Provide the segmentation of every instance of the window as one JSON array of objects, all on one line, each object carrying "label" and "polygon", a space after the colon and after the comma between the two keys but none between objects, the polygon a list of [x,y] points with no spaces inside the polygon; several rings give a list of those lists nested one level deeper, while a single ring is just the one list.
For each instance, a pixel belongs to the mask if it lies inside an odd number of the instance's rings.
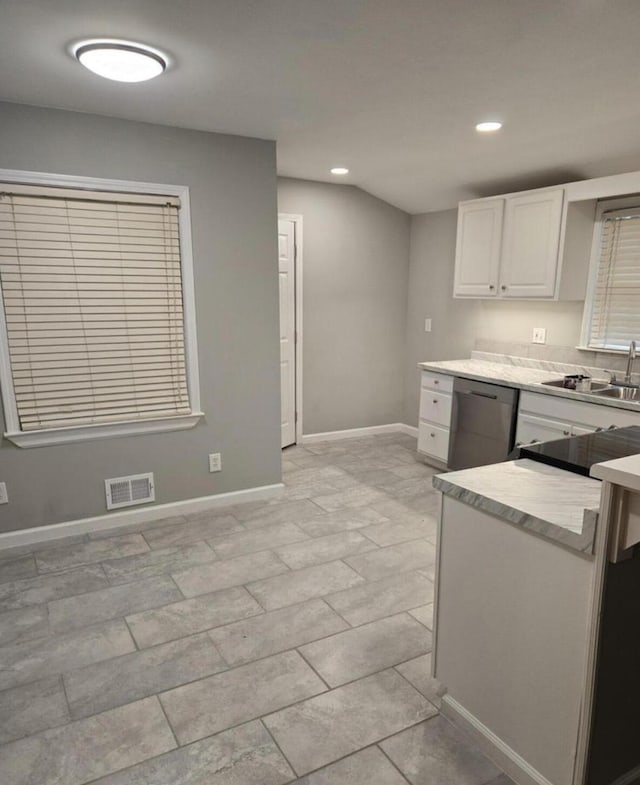
[{"label": "window", "polygon": [[36,184],[37,176],[11,178],[12,173],[0,172],[0,285],[3,305],[0,315],[0,377],[7,430],[5,436],[23,447],[110,436],[193,427],[200,416],[197,375],[192,282],[188,237],[188,194],[185,189],[109,181],[52,178]]},{"label": "window", "polygon": [[627,205],[621,208],[620,203],[601,203],[598,208],[592,256],[592,264],[583,320],[583,346],[593,349],[627,351],[631,340],[640,339],[640,200],[636,199],[632,206],[627,199]]}]

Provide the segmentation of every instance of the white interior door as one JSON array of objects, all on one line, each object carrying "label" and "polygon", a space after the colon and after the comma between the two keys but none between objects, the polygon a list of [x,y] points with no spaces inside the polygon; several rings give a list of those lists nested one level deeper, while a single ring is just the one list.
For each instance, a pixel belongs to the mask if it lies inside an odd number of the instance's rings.
[{"label": "white interior door", "polygon": [[295,226],[292,220],[280,219],[278,225],[279,281],[280,303],[280,356],[281,378],[281,444],[282,448],[296,442],[295,412],[296,408],[295,336]]}]

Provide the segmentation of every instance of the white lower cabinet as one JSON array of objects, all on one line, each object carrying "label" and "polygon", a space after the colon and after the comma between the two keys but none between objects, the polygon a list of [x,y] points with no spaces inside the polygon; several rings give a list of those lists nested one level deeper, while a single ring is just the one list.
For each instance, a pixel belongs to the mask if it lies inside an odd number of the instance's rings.
[{"label": "white lower cabinet", "polygon": [[516,446],[538,442],[544,442],[564,438],[572,435],[571,424],[550,419],[519,413],[517,425]]},{"label": "white lower cabinet", "polygon": [[622,427],[640,424],[640,413],[614,407],[542,394],[523,392],[520,397],[517,423],[516,446],[559,439],[606,429],[610,427]]},{"label": "white lower cabinet", "polygon": [[418,442],[417,447],[419,453],[436,460],[440,464],[446,464],[448,456],[453,383],[453,377],[423,371],[421,378],[420,408],[419,415]]}]

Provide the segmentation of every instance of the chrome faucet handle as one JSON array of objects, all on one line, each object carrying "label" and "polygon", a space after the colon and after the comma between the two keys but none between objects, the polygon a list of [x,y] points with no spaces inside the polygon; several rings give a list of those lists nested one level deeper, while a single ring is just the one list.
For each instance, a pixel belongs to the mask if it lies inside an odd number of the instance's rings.
[{"label": "chrome faucet handle", "polygon": [[609,384],[613,384],[615,383],[617,379],[616,374],[614,371],[606,370],[608,369],[603,369],[603,372],[609,375]]}]

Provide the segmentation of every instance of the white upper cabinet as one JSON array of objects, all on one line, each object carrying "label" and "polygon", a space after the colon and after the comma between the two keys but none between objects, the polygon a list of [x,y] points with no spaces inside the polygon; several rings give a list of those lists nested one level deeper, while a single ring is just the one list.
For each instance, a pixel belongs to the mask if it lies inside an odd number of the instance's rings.
[{"label": "white upper cabinet", "polygon": [[481,200],[460,205],[458,214],[454,292],[456,296],[485,297],[497,296],[504,204],[504,198],[503,199]]},{"label": "white upper cabinet", "polygon": [[563,201],[563,189],[557,189],[511,197],[506,200],[503,242],[501,258],[500,289],[501,296],[518,298],[535,297],[554,297],[558,267],[559,246]]},{"label": "white upper cabinet", "polygon": [[517,194],[493,199],[480,199],[459,205],[454,286],[454,296],[482,298],[552,298],[556,296],[564,193],[562,188]]}]

